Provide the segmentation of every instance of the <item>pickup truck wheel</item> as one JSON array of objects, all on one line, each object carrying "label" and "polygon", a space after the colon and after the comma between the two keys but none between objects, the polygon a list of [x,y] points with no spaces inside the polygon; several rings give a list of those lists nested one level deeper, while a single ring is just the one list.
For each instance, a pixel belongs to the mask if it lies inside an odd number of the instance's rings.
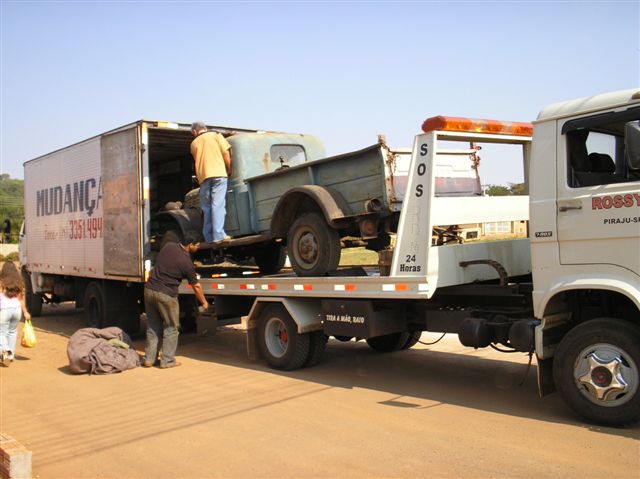
[{"label": "pickup truck wheel", "polygon": [[84,310],[85,320],[88,327],[101,329],[100,328],[104,327],[105,319],[105,311],[106,303],[103,289],[100,284],[91,281],[85,289],[84,302]]},{"label": "pickup truck wheel", "polygon": [[366,340],[367,344],[373,349],[379,352],[391,352],[403,349],[403,346],[409,341],[409,333],[405,332],[401,332],[370,338]]},{"label": "pickup truck wheel", "polygon": [[274,244],[269,248],[265,249],[254,256],[255,261],[260,270],[261,274],[265,275],[276,274],[284,267],[286,259],[286,250],[282,245]]},{"label": "pickup truck wheel", "polygon": [[335,270],[338,266],[340,257],[340,240],[338,232],[327,224],[322,216],[317,213],[307,213],[296,219],[289,230],[287,241],[287,247],[292,267],[296,274],[303,277],[323,276],[329,271]]},{"label": "pickup truck wheel", "polygon": [[610,318],[602,318],[588,321],[577,326],[566,334],[557,348],[553,363],[554,382],[561,396],[570,407],[582,417],[596,423],[612,426],[630,425],[640,420],[640,327],[627,321]]},{"label": "pickup truck wheel", "polygon": [[41,315],[42,311],[43,303],[43,299],[41,295],[33,293],[33,289],[29,275],[24,269],[22,272],[22,277],[25,289],[25,304],[27,309],[29,313],[32,317],[37,317]]},{"label": "pickup truck wheel", "polygon": [[266,307],[260,315],[258,334],[258,344],[261,354],[272,368],[283,370],[293,370],[302,367],[309,357],[310,345],[310,334],[298,334],[296,324],[282,305],[274,304]]}]

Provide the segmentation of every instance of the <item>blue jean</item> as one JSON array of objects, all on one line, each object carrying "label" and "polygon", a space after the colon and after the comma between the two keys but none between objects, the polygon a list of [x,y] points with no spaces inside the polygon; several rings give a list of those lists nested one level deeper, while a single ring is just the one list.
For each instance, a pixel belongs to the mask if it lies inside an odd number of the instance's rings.
[{"label": "blue jean", "polygon": [[214,177],[208,178],[200,185],[199,195],[200,199],[200,205],[204,215],[203,232],[205,242],[209,243],[223,240],[227,237],[224,229],[224,225],[226,213],[225,201],[227,186],[227,177]]},{"label": "blue jean", "polygon": [[17,338],[17,327],[22,315],[21,307],[12,307],[10,308],[6,308],[0,309],[0,351],[8,351],[10,360],[14,357]]},{"label": "blue jean", "polygon": [[161,347],[160,362],[162,366],[172,366],[175,362],[175,353],[178,345],[179,327],[179,304],[178,299],[157,291],[144,288],[144,292],[145,308],[147,316],[147,329],[145,351],[145,360],[153,364],[157,359],[159,342],[161,341]]}]

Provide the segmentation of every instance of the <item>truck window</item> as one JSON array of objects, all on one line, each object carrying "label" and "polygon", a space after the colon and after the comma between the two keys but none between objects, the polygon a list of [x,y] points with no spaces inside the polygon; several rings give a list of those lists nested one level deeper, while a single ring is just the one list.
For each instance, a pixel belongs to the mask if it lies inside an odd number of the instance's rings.
[{"label": "truck window", "polygon": [[304,148],[299,145],[271,145],[270,151],[271,161],[276,163],[291,164],[299,164],[306,161],[306,154]]},{"label": "truck window", "polygon": [[563,132],[566,136],[567,153],[568,187],[576,188],[636,181],[640,180],[640,165],[633,161],[634,155],[633,151],[634,140],[639,134],[640,109],[636,108],[619,112],[615,112],[569,121],[563,127]]}]

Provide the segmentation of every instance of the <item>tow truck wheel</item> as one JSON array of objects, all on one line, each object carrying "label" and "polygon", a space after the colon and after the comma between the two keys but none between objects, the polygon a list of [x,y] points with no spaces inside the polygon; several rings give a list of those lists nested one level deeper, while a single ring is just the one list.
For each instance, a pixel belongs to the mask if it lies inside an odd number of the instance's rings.
[{"label": "tow truck wheel", "polygon": [[337,335],[339,336],[334,336],[335,339],[342,342],[348,342],[352,340],[353,338],[353,336],[349,336]]},{"label": "tow truck wheel", "polygon": [[97,282],[91,282],[86,286],[83,304],[84,304],[84,313],[87,326],[93,328],[101,328],[104,326],[105,312],[105,307],[106,307],[103,289]]},{"label": "tow truck wheel", "polygon": [[575,327],[561,341],[556,351],[553,363],[554,380],[556,387],[567,404],[582,417],[596,423],[612,426],[628,425],[640,421],[640,327],[627,321],[610,318],[603,318],[588,321]]},{"label": "tow truck wheel", "polygon": [[298,333],[296,323],[281,304],[273,304],[266,307],[260,315],[258,331],[258,345],[261,353],[271,368],[283,370],[293,370],[302,367],[309,357],[310,347],[310,335]]},{"label": "tow truck wheel", "polygon": [[43,300],[42,296],[38,294],[34,294],[31,282],[30,277],[26,270],[22,270],[22,277],[25,289],[25,304],[27,309],[29,313],[32,317],[37,317],[41,315],[42,311],[43,304]]},{"label": "tow truck wheel", "polygon": [[421,336],[422,332],[423,331],[415,331],[408,334],[410,335],[405,343],[401,348],[403,350],[412,348],[419,340]]},{"label": "tow truck wheel", "polygon": [[340,239],[338,231],[330,227],[319,213],[306,213],[295,220],[289,230],[287,240],[287,247],[292,267],[296,274],[303,277],[318,276],[323,276],[329,271],[335,270],[338,266],[340,258]]},{"label": "tow truck wheel", "polygon": [[366,340],[367,344],[373,349],[380,352],[391,352],[403,349],[403,346],[409,341],[409,332],[399,332],[381,336],[373,337]]},{"label": "tow truck wheel", "polygon": [[305,367],[309,367],[314,366],[320,362],[323,356],[326,349],[326,345],[329,337],[325,335],[323,331],[315,331],[310,333],[309,334],[310,340],[310,344],[309,353],[307,358],[304,364]]}]

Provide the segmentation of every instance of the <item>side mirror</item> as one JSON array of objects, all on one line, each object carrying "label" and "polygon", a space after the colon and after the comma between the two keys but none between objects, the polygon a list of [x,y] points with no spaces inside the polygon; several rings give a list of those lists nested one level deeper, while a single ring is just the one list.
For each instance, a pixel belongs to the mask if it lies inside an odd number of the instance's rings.
[{"label": "side mirror", "polygon": [[640,121],[627,122],[625,126],[625,154],[628,167],[632,170],[640,170]]}]

